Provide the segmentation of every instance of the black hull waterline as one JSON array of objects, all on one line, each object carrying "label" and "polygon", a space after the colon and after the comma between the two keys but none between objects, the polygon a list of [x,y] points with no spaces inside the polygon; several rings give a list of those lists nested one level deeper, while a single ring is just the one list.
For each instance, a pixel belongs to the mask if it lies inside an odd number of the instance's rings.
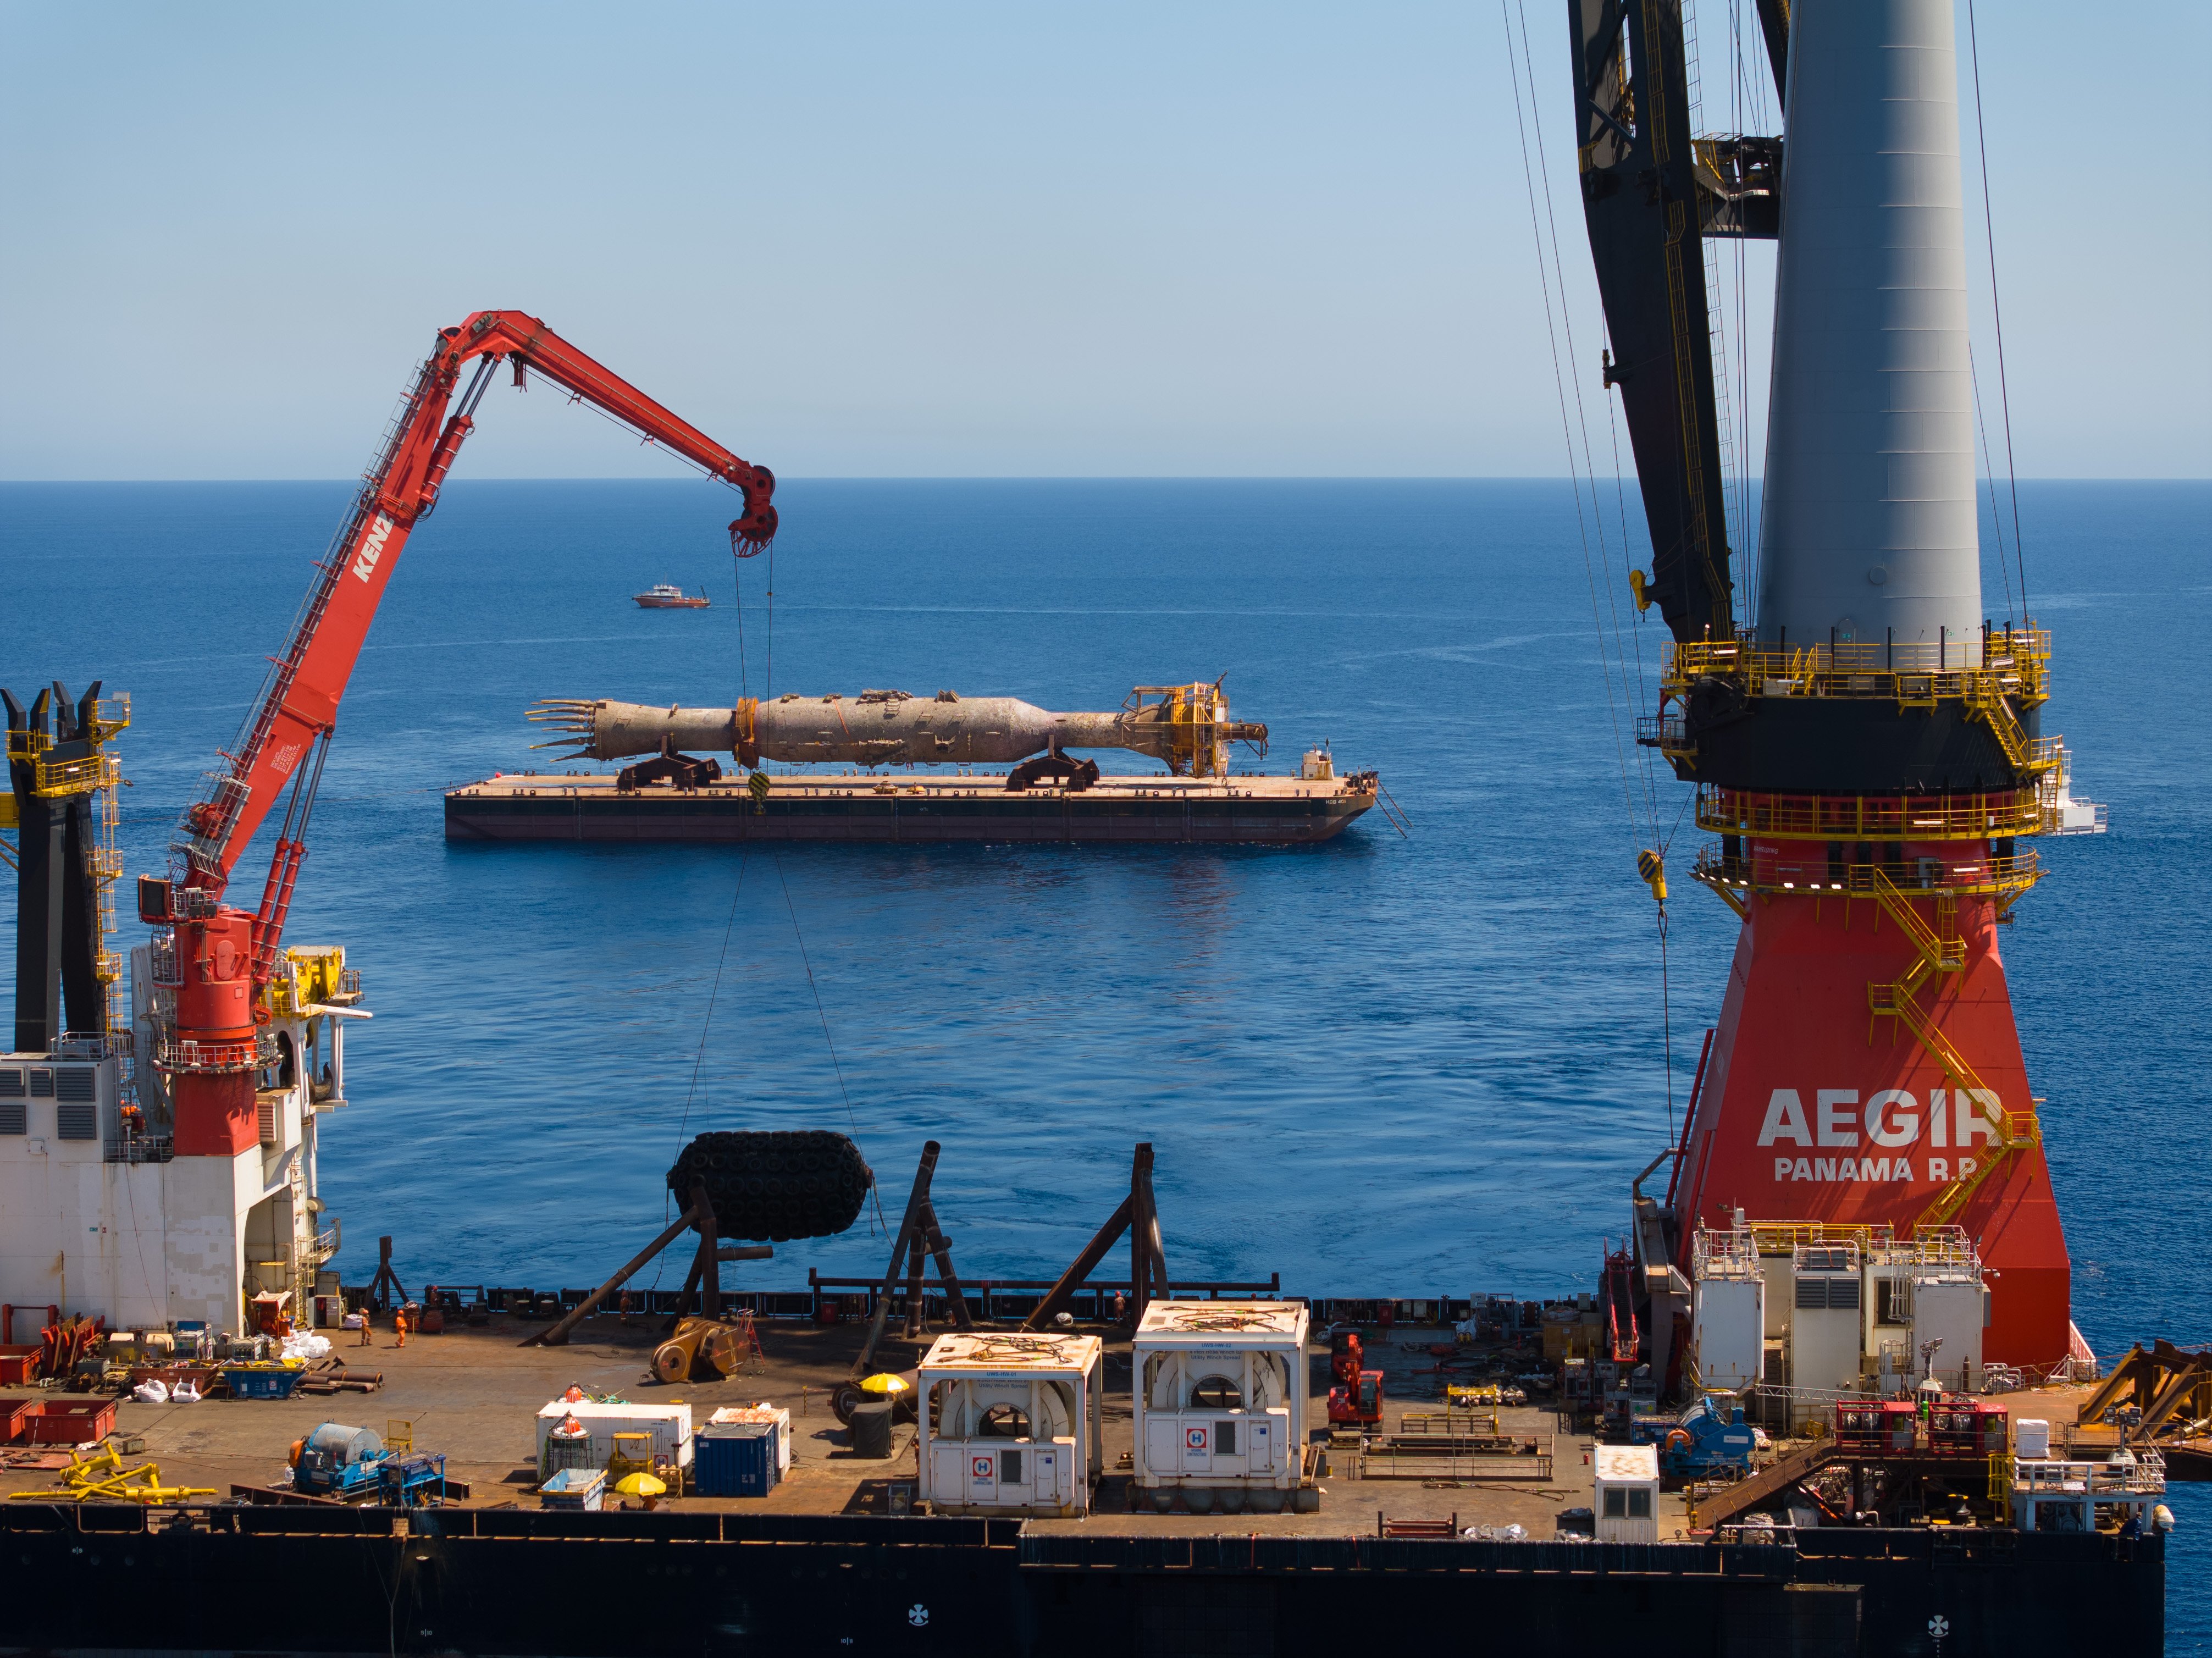
[{"label": "black hull waterline", "polygon": [[[1334,1655],[1373,1637],[1380,1616],[1398,1646],[1512,1651],[1520,1658],[1588,1653],[1630,1632],[1639,1655],[1819,1652],[2000,1658],[2071,1648],[2156,1652],[2163,1641],[2164,1539],[1984,1531],[1830,1528],[1775,1545],[1524,1543],[1204,1534],[1133,1536],[1038,1530],[1012,1521],[456,1509],[395,1511],[215,1509],[183,1525],[138,1508],[15,1503],[0,1511],[0,1541],[16,1584],[4,1651],[232,1650],[595,1655],[838,1652],[990,1655]],[[272,1582],[314,1583],[319,1591],[279,1625],[245,1625]]]}]

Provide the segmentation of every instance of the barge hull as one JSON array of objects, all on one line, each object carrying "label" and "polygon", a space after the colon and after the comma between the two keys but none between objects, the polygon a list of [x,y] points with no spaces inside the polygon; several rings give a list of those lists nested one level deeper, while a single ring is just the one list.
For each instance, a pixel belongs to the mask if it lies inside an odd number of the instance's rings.
[{"label": "barge hull", "polygon": [[506,776],[465,786],[445,797],[445,837],[452,841],[805,842],[1068,842],[1299,844],[1332,839],[1372,806],[1376,795],[1347,780],[1305,780],[1278,777],[1200,780],[1109,777],[1087,788],[1007,790],[1000,776],[932,778],[884,788],[873,778],[775,777],[765,798],[757,798],[743,779],[690,789],[652,786],[618,792],[613,776]]},{"label": "barge hull", "polygon": [[0,1546],[38,1594],[17,1598],[1,1651],[239,1650],[240,1612],[276,1580],[318,1584],[319,1612],[286,1619],[280,1643],[287,1651],[558,1655],[885,1652],[969,1655],[1243,1654],[1328,1658],[1371,1637],[1378,1607],[1386,1607],[1395,1643],[1443,1650],[1510,1650],[1522,1658],[1590,1652],[1630,1631],[1644,1658],[1695,1653],[1941,1654],[1958,1658],[2075,1648],[2156,1652],[2163,1642],[2164,1540],[2103,1535],[1844,1529],[1803,1533],[1794,1545],[1610,1544],[1237,1536],[1054,1536],[1006,1521],[495,1510],[210,1509],[183,1526],[132,1508],[14,1504],[0,1510]]}]

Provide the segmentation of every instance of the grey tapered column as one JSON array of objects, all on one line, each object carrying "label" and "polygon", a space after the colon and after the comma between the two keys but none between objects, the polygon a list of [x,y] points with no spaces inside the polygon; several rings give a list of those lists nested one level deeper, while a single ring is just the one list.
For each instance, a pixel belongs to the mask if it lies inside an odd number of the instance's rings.
[{"label": "grey tapered column", "polygon": [[1954,666],[1978,662],[1982,623],[1956,67],[1951,0],[1801,0],[1792,9],[1775,335],[1756,630],[1765,642],[1939,645]]}]

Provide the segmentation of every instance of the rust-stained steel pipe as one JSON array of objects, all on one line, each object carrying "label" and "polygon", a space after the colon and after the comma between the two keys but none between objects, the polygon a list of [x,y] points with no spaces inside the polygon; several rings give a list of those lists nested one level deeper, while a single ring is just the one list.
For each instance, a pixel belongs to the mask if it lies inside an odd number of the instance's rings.
[{"label": "rust-stained steel pipe", "polygon": [[1070,1266],[1054,1284],[1021,1327],[1029,1331],[1048,1330],[1056,1315],[1070,1307],[1073,1296],[1131,1224],[1135,1201],[1133,1186],[1131,1193],[1124,1196],[1115,1211]]},{"label": "rust-stained steel pipe", "polygon": [[1243,741],[1264,747],[1268,728],[1259,723],[1232,721],[1219,685],[1139,687],[1118,712],[1054,713],[1012,697],[964,698],[947,690],[927,699],[896,690],[866,690],[858,696],[786,695],[771,701],[745,699],[732,708],[655,707],[603,700],[550,699],[530,709],[529,718],[556,736],[538,747],[562,749],[566,756],[605,760],[660,752],[670,738],[679,751],[732,753],[750,768],[767,760],[871,766],[923,763],[1006,765],[1042,752],[1080,749],[1126,749],[1168,762],[1172,770],[1207,775],[1225,769],[1227,744]]},{"label": "rust-stained steel pipe", "polygon": [[926,1141],[908,1203],[894,1240],[892,1252],[866,1339],[848,1373],[850,1381],[856,1383],[868,1376],[875,1350],[883,1335],[889,1310],[908,1252],[921,1250],[917,1234],[923,1213],[928,1207],[930,1186],[941,1149],[938,1141]]},{"label": "rust-stained steel pipe", "polygon": [[695,1209],[688,1208],[652,1242],[582,1302],[549,1328],[525,1339],[519,1345],[564,1345],[575,1326],[592,1313],[609,1296],[662,1251],[678,1236],[697,1223],[699,1217]]}]

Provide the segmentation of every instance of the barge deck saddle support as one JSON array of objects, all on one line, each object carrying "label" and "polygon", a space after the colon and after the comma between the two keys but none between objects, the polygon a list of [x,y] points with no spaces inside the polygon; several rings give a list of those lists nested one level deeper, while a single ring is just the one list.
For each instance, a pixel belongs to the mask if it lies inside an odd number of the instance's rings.
[{"label": "barge deck saddle support", "polygon": [[694,1291],[702,1293],[701,1315],[710,1321],[720,1318],[721,1309],[718,1261],[772,1258],[772,1246],[731,1246],[720,1243],[715,1212],[703,1181],[694,1182],[689,1206],[661,1234],[585,1298],[545,1330],[534,1333],[517,1345],[522,1346],[565,1346],[574,1329],[688,1229],[698,1232],[698,1247],[671,1322],[679,1320],[689,1309]]}]

